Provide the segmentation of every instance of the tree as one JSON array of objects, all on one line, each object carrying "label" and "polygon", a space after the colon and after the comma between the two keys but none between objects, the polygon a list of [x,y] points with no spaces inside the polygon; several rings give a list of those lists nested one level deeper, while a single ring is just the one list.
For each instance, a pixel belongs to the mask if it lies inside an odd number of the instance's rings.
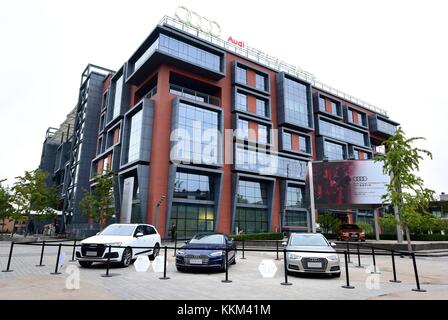
[{"label": "tree", "polygon": [[339,219],[333,215],[329,213],[323,213],[325,214],[320,214],[318,217],[318,222],[321,226],[322,230],[323,228],[324,233],[328,234],[330,230],[334,231],[338,230],[341,223]]},{"label": "tree", "polygon": [[84,215],[99,224],[102,230],[110,218],[114,215],[115,211],[113,204],[113,193],[114,175],[111,171],[105,174],[96,177],[95,184],[91,192],[84,191],[85,195],[80,202],[80,208]]},{"label": "tree", "polygon": [[31,211],[35,211],[38,217],[44,219],[54,219],[56,215],[55,209],[58,207],[59,197],[55,187],[48,187],[46,181],[48,173],[40,169],[37,169],[33,171],[25,171],[23,176],[16,177],[16,181],[13,186],[12,189],[14,200],[16,214],[15,215],[29,218]]},{"label": "tree", "polygon": [[360,229],[362,229],[366,234],[370,234],[372,231],[372,225],[370,223],[359,221],[360,222],[356,221],[358,222],[356,223]]},{"label": "tree", "polygon": [[392,216],[387,214],[382,218],[382,223],[387,226],[390,225],[399,225],[405,232],[408,244],[408,250],[412,251],[410,234],[410,230],[416,230],[421,227],[422,219],[422,215],[428,214],[429,202],[433,199],[434,191],[425,188],[423,180],[414,173],[419,170],[420,161],[426,156],[432,159],[432,153],[429,151],[412,146],[414,142],[420,140],[426,140],[422,137],[406,138],[404,131],[399,127],[393,136],[384,142],[387,152],[385,156],[375,158],[375,161],[383,162],[383,172],[391,177],[390,183],[387,186],[387,192],[382,198],[384,203],[390,203],[396,210],[396,216]]},{"label": "tree", "polygon": [[11,221],[18,217],[16,217],[16,212],[14,209],[13,202],[13,198],[10,189],[7,187],[5,187],[1,184],[6,180],[0,180],[0,214],[1,228],[1,232],[4,232],[5,219]]}]

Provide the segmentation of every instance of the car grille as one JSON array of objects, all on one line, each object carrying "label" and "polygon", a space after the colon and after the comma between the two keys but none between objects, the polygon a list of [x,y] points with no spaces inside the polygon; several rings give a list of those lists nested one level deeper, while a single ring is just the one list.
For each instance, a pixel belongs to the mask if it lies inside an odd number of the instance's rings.
[{"label": "car grille", "polygon": [[[103,256],[105,251],[105,247],[104,244],[83,244],[81,247],[81,252],[83,257],[101,257]],[[95,256],[87,255],[87,252],[96,252],[96,254]]]},{"label": "car grille", "polygon": [[[326,270],[328,261],[324,258],[317,258],[311,257],[305,258],[307,257],[303,258],[302,257],[302,262],[303,268],[307,271],[314,271],[323,272]],[[322,266],[322,268],[309,267],[309,263],[313,263],[314,262],[320,262]]]},{"label": "car grille", "polygon": [[202,264],[208,264],[209,260],[209,257],[206,255],[198,255],[188,254],[190,255],[186,255],[184,259],[187,264],[191,264],[190,261],[193,260],[202,260]]}]

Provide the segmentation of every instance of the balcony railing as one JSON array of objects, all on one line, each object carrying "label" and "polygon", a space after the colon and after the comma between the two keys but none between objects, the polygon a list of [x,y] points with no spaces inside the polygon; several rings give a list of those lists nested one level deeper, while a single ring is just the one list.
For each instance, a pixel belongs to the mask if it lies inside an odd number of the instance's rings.
[{"label": "balcony railing", "polygon": [[187,88],[172,84],[170,84],[170,93],[171,93],[187,98],[197,101],[206,103],[211,104],[216,106],[220,106],[220,99],[214,96],[209,95],[196,91]]}]

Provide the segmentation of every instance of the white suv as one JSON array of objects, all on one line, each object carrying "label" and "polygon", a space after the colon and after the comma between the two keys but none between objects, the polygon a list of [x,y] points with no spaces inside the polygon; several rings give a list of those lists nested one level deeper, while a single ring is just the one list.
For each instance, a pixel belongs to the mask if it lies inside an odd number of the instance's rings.
[{"label": "white suv", "polygon": [[[81,247],[76,249],[76,257],[79,263],[83,267],[90,267],[93,262],[106,262],[109,257],[109,246],[114,246],[118,248],[111,247],[110,262],[118,262],[124,267],[129,266],[132,260],[136,258],[139,253],[148,255],[150,259],[154,259],[159,254],[161,242],[161,238],[154,226],[146,224],[111,224],[101,232],[94,236],[81,241]],[[132,247],[142,247],[137,249]]]}]

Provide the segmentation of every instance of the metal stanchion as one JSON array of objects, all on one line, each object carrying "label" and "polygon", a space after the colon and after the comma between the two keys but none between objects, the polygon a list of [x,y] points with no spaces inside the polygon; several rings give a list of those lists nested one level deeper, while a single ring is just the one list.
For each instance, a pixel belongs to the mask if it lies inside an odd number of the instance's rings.
[{"label": "metal stanchion", "polygon": [[245,256],[245,241],[243,237],[242,244],[242,255],[241,259],[246,259]]},{"label": "metal stanchion", "polygon": [[43,265],[43,260],[45,245],[45,240],[43,240],[42,245],[42,247],[41,252],[39,265],[36,265],[36,267],[42,267],[46,265]]},{"label": "metal stanchion", "polygon": [[412,257],[414,270],[416,282],[417,287],[416,289],[412,289],[412,291],[421,292],[426,292],[426,290],[422,289],[421,290],[419,279],[417,268],[415,256],[415,253],[413,252],[411,253]]},{"label": "metal stanchion", "polygon": [[166,276],[167,259],[167,246],[165,246],[164,249],[164,272],[163,277],[158,278],[162,280],[167,280],[171,278]]},{"label": "metal stanchion", "polygon": [[278,240],[276,240],[276,260],[280,260],[279,255],[279,251]]},{"label": "metal stanchion", "polygon": [[345,265],[346,275],[346,285],[342,286],[342,288],[350,289],[354,289],[354,286],[351,286],[349,280],[349,271],[347,255],[347,251],[345,251],[344,254]]},{"label": "metal stanchion", "polygon": [[228,262],[228,249],[226,246],[225,253],[225,280],[223,280],[220,282],[227,283],[231,283],[232,281],[228,279],[228,271],[229,267]]},{"label": "metal stanchion", "polygon": [[347,241],[347,246],[348,258],[348,262],[351,263],[350,250],[350,244],[348,239]]},{"label": "metal stanchion", "polygon": [[50,275],[57,275],[62,273],[58,272],[60,257],[62,244],[60,243],[58,247],[58,251],[56,260],[55,271]]},{"label": "metal stanchion", "polygon": [[10,269],[10,267],[12,256],[14,244],[13,240],[11,243],[9,255],[8,259],[7,268],[6,270],[2,270],[2,272],[12,272],[14,271]]},{"label": "metal stanchion", "polygon": [[375,255],[375,251],[373,247],[372,248],[372,257],[373,261],[374,271],[371,272],[371,274],[380,274],[380,272],[377,272],[376,263]]},{"label": "metal stanchion", "polygon": [[392,262],[393,272],[393,280],[389,280],[390,282],[397,283],[401,283],[401,281],[397,280],[396,272],[395,259],[394,251],[392,249],[391,251]]},{"label": "metal stanchion", "polygon": [[108,252],[108,256],[106,268],[106,273],[101,275],[103,277],[111,277],[113,276],[109,273],[110,269],[110,265],[111,249],[111,245],[109,245]]},{"label": "metal stanchion", "polygon": [[72,257],[70,261],[70,262],[74,262],[76,261],[75,258],[76,242],[77,242],[75,238],[73,246]]},{"label": "metal stanchion", "polygon": [[288,280],[288,276],[287,263],[286,248],[283,249],[284,257],[284,271],[285,281],[280,284],[283,285],[292,285],[292,283],[289,283]]},{"label": "metal stanchion", "polygon": [[358,265],[355,267],[359,268],[363,268],[363,266],[361,264],[360,253],[359,244],[357,244],[357,249]]}]

